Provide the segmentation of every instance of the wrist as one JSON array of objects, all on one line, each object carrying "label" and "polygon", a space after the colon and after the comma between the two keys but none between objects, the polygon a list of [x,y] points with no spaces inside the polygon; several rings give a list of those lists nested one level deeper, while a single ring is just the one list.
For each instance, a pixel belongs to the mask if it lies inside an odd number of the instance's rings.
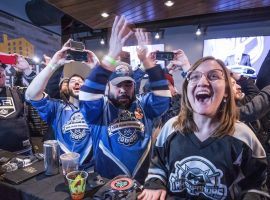
[{"label": "wrist", "polygon": [[59,66],[57,65],[59,64],[54,63],[50,63],[46,66],[49,68],[53,71],[57,70]]},{"label": "wrist", "polygon": [[189,70],[191,67],[190,63],[187,63],[182,65],[182,70],[185,72],[189,71]]},{"label": "wrist", "polygon": [[30,67],[28,68],[24,70],[23,69],[23,73],[27,76],[28,76],[32,73],[32,69]]},{"label": "wrist", "polygon": [[153,63],[152,61],[148,59],[144,59],[142,63],[143,63],[144,68],[147,69],[152,68],[156,65],[154,61]]},{"label": "wrist", "polygon": [[103,67],[111,71],[114,71],[116,67],[118,62],[113,58],[108,55],[107,55],[103,57],[101,64]]},{"label": "wrist", "polygon": [[105,56],[108,56],[113,59],[116,60],[117,60],[118,56],[118,53],[117,56],[114,52],[113,54],[112,51],[108,51],[110,52]]}]

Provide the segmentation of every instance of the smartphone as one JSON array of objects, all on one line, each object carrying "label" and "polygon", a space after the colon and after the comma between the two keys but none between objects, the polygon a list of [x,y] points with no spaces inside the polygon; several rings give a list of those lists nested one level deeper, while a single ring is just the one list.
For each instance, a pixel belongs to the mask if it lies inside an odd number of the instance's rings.
[{"label": "smartphone", "polygon": [[84,50],[85,48],[84,43],[72,40],[71,39],[69,43],[69,47],[70,47],[75,50]]},{"label": "smartphone", "polygon": [[88,55],[87,52],[82,51],[68,50],[67,51],[66,59],[69,60],[80,61],[78,62],[86,61],[87,63],[88,59]]},{"label": "smartphone", "polygon": [[158,51],[157,53],[156,51],[156,60],[163,60],[168,61],[173,60],[174,56],[174,53],[172,52],[162,52]]},{"label": "smartphone", "polygon": [[3,64],[8,64],[13,65],[17,64],[17,57],[14,55],[0,55],[0,62]]}]

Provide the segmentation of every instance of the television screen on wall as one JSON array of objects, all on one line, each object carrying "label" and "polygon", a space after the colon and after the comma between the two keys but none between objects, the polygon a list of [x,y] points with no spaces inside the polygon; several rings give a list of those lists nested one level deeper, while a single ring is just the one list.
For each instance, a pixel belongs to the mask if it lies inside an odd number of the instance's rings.
[{"label": "television screen on wall", "polygon": [[262,64],[270,48],[270,36],[258,36],[254,37],[240,37],[230,38],[210,39],[204,40],[203,56],[213,56],[220,59],[224,61],[227,67],[233,71],[252,77],[256,78]]}]

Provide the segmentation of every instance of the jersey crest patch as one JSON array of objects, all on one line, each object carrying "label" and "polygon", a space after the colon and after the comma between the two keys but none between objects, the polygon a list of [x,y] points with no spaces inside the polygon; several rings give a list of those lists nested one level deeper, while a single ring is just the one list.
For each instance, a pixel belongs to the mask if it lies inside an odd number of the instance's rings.
[{"label": "jersey crest patch", "polygon": [[0,97],[0,117],[6,118],[12,114],[16,112],[16,108],[12,97]]},{"label": "jersey crest patch", "polygon": [[119,143],[126,146],[130,146],[136,143],[141,135],[142,134],[144,133],[144,124],[140,121],[134,116],[134,113],[132,113],[127,110],[122,110],[119,115],[118,118],[111,123],[108,128],[108,132],[109,136],[118,135],[118,143]]},{"label": "jersey crest patch", "polygon": [[70,138],[75,142],[77,142],[83,140],[90,131],[81,113],[80,112],[76,112],[71,116],[69,121],[62,127],[62,130],[64,134],[70,134]]},{"label": "jersey crest patch", "polygon": [[174,167],[175,165],[175,172],[170,174],[169,180],[170,186],[170,190],[173,192],[183,192],[185,189],[191,196],[198,196],[201,194],[210,199],[217,200],[222,200],[226,199],[227,195],[227,187],[221,183],[221,179],[223,175],[223,172],[215,167],[210,161],[202,157],[198,156],[192,156],[179,161],[175,162]]}]

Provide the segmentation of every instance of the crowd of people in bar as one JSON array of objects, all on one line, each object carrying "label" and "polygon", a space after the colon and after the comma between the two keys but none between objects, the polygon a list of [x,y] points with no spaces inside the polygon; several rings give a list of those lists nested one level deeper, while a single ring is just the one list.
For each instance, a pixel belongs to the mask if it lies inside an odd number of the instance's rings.
[{"label": "crowd of people in bar", "polygon": [[[52,139],[57,140],[62,153],[75,152],[80,154],[80,169],[92,169],[102,177],[112,179],[120,175],[124,175],[139,182],[144,187],[137,197],[142,200],[169,199],[258,199],[269,198],[268,189],[270,185],[269,173],[270,151],[269,136],[270,125],[262,120],[270,110],[270,85],[261,90],[257,88],[254,79],[230,71],[222,61],[210,56],[201,58],[192,65],[183,49],[175,49],[173,58],[164,69],[157,63],[156,52],[149,52],[146,46],[150,44],[149,34],[142,29],[131,29],[123,16],[117,16],[114,21],[109,42],[108,52],[100,61],[93,51],[85,49],[89,60],[83,64],[91,71],[86,77],[76,73],[68,77],[59,77],[57,85],[60,94],[56,99],[47,88],[56,71],[62,69],[64,65],[73,61],[66,58],[67,51],[73,48],[68,45],[70,40],[45,63],[45,68],[37,75],[23,56],[19,56],[15,67],[18,73],[17,85],[13,87],[6,86],[5,64],[0,64],[0,148],[25,155],[35,153],[34,145],[30,139],[34,132],[43,135],[43,140]],[[135,35],[137,42],[137,55],[141,64],[137,68],[119,60],[122,49],[131,35]],[[23,88],[22,79],[30,84]],[[142,78],[148,80],[142,85]],[[37,120],[39,124],[35,130]]]}]

